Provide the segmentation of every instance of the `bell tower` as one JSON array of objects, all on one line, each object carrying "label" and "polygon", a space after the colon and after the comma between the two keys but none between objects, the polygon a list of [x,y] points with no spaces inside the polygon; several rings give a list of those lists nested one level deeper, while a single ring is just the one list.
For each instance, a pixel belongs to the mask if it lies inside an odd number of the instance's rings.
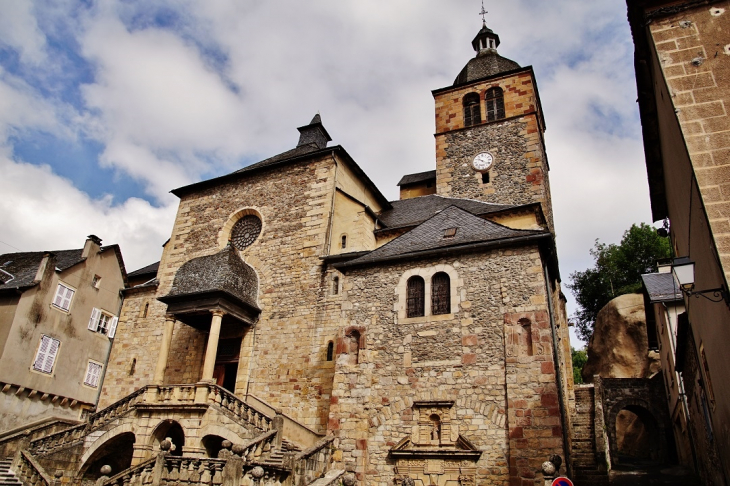
[{"label": "bell tower", "polygon": [[547,161],[543,136],[545,125],[532,66],[523,67],[497,53],[500,37],[484,23],[471,44],[477,55],[469,61],[456,78],[453,85],[432,91],[435,100],[436,178],[437,193],[444,196],[475,199],[492,203],[520,205],[539,202],[552,231],[553,225]]}]

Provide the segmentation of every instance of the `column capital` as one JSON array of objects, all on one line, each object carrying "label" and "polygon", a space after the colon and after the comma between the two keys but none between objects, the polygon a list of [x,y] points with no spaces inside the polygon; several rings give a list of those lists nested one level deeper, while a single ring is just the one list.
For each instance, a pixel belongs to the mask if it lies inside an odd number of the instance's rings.
[{"label": "column capital", "polygon": [[218,317],[222,317],[226,314],[224,311],[217,309],[216,310],[212,310],[210,311],[213,316]]}]

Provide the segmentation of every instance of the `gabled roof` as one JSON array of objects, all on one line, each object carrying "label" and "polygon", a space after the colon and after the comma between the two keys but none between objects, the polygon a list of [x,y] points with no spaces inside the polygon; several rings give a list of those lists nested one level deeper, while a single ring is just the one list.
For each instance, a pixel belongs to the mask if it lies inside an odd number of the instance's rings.
[{"label": "gabled roof", "polygon": [[131,278],[142,276],[151,275],[156,275],[159,267],[160,262],[158,261],[134,271],[128,274],[128,277]]},{"label": "gabled roof", "polygon": [[430,171],[423,172],[412,174],[403,175],[402,179],[396,184],[399,186],[423,182],[436,179],[436,170],[432,170]]},{"label": "gabled roof", "polygon": [[642,280],[649,297],[651,303],[664,302],[682,301],[683,297],[681,292],[675,281],[672,273],[660,273],[646,274],[642,275]]},{"label": "gabled roof", "polygon": [[416,225],[430,218],[450,206],[455,206],[477,215],[482,215],[514,208],[520,206],[488,203],[470,199],[452,198],[434,194],[390,202],[392,208],[382,211],[378,216],[379,220],[389,229]]},{"label": "gabled roof", "polygon": [[[549,230],[515,230],[481,218],[459,207],[452,205],[437,214],[415,228],[362,257],[344,263],[334,264],[337,269],[365,265],[433,253],[442,254],[448,252],[491,246],[500,242],[504,243],[522,241],[531,239],[552,238]],[[456,228],[454,236],[446,236],[446,230]]]},{"label": "gabled roof", "polygon": [[[35,286],[38,282],[34,280],[41,262],[45,254],[52,254],[55,258],[56,271],[64,271],[84,261],[82,256],[83,249],[67,250],[9,253],[0,256],[0,290],[17,289],[21,290]],[[125,272],[119,249],[117,245],[102,246],[100,251],[113,250],[117,253],[123,276]]]}]

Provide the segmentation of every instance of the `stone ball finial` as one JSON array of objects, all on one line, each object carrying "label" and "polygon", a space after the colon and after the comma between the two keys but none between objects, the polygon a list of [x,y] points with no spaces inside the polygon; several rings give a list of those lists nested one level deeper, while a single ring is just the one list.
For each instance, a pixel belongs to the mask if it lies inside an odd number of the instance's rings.
[{"label": "stone ball finial", "polygon": [[[60,469],[57,469],[54,474],[54,475],[56,478],[60,478],[63,477],[64,473],[64,471]],[[110,467],[110,471],[111,473],[111,469]]]},{"label": "stone ball finial", "polygon": [[235,454],[239,456],[242,456],[245,451],[246,450],[244,446],[240,444],[233,444],[231,448],[231,451]]},{"label": "stone ball finial", "polygon": [[229,440],[223,440],[221,444],[222,448],[227,449],[231,449],[232,445],[232,442]]},{"label": "stone ball finial", "polygon": [[356,480],[355,475],[351,473],[348,473],[342,476],[342,484],[345,486],[354,486],[356,482]]},{"label": "stone ball finial", "polygon": [[402,486],[415,486],[415,482],[414,479],[408,476],[406,476],[402,481]]},{"label": "stone ball finial", "polygon": [[251,476],[255,479],[257,480],[261,479],[264,475],[264,469],[260,466],[255,466],[250,472]]},{"label": "stone ball finial", "polygon": [[107,465],[105,465],[101,467],[100,472],[104,475],[109,475],[112,471],[112,470],[111,466]]},{"label": "stone ball finial", "polygon": [[555,465],[552,462],[548,461],[544,461],[542,465],[542,471],[545,476],[554,476],[556,469]]},{"label": "stone ball finial", "polygon": [[172,445],[172,442],[168,439],[164,439],[160,444],[160,449],[163,451],[168,451],[171,449]]},{"label": "stone ball finial", "polygon": [[549,459],[549,461],[553,463],[557,471],[558,470],[559,470],[562,464],[562,459],[560,455],[554,454]]}]

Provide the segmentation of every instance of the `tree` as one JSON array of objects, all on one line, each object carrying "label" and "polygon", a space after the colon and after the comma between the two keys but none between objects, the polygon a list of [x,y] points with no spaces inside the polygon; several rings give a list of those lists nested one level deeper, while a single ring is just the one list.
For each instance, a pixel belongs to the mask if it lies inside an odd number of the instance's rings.
[{"label": "tree", "polygon": [[571,351],[573,371],[574,383],[577,384],[583,384],[582,371],[584,366],[587,361],[587,352],[583,349],[577,350],[571,346]]},{"label": "tree", "polygon": [[587,341],[591,336],[597,313],[613,298],[625,294],[639,292],[642,286],[641,274],[656,272],[656,261],[671,257],[671,248],[668,238],[659,236],[654,228],[643,223],[639,225],[633,225],[624,234],[620,244],[605,245],[597,240],[591,254],[596,262],[593,267],[581,272],[577,271],[570,274],[570,282],[567,286],[573,293],[579,307],[573,316],[576,326],[576,333],[582,339]]}]

